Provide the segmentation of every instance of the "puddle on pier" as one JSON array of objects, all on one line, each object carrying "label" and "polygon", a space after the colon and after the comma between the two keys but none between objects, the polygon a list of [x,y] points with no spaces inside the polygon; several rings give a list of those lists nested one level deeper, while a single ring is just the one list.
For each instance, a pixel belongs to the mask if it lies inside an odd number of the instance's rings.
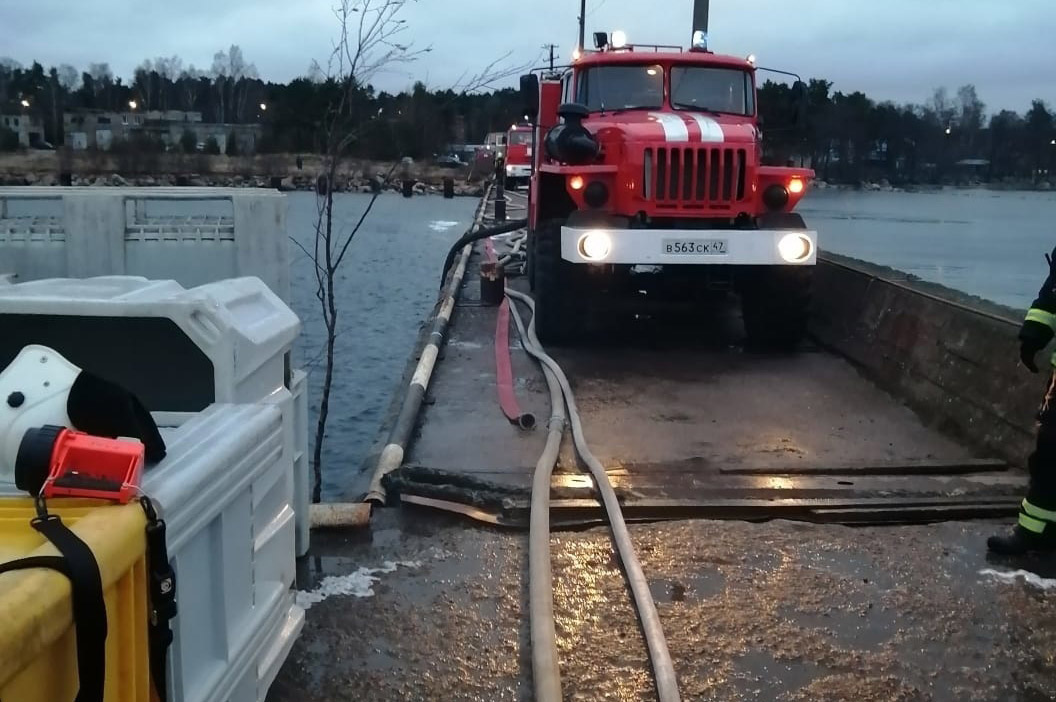
[{"label": "puddle on pier", "polygon": [[751,650],[737,660],[734,665],[734,672],[732,676],[736,681],[736,685],[746,694],[743,699],[760,700],[774,700],[783,699],[808,685],[817,678],[827,674],[825,669],[810,661],[796,660],[779,660],[767,651]]},{"label": "puddle on pier", "polygon": [[715,570],[710,570],[694,574],[675,580],[656,580],[649,583],[651,593],[655,602],[659,604],[701,600],[721,594],[725,590],[726,580],[722,573]]}]

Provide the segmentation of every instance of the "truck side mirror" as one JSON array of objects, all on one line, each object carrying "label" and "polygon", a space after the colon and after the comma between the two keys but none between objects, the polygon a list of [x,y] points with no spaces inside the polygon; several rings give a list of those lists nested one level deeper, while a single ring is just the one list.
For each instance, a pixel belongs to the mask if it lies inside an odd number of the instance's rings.
[{"label": "truck side mirror", "polygon": [[520,76],[520,94],[522,103],[524,107],[523,111],[525,115],[530,115],[533,124],[537,121],[539,106],[539,77],[535,74],[528,74]]}]

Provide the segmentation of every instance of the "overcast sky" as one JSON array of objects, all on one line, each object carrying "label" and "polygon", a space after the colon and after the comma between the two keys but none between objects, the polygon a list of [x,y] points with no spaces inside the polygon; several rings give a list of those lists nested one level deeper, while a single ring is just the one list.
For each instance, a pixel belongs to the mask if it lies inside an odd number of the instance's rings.
[{"label": "overcast sky", "polygon": [[[875,99],[923,103],[936,87],[974,83],[987,108],[1025,110],[1034,96],[1056,104],[1056,48],[1053,0],[712,0],[711,43],[715,51],[740,55],[757,54],[759,64],[830,79],[840,91],[862,90]],[[36,59],[48,66],[67,62],[82,70],[91,62],[108,61],[117,75],[128,76],[145,57],[180,55],[186,64],[208,69],[217,50],[236,43],[265,79],[283,81],[306,73],[312,58],[324,63],[336,30],[329,0],[0,0],[0,54],[27,64]],[[559,54],[567,58],[576,41],[579,0],[415,0],[404,10],[408,38],[418,47],[431,46],[433,51],[415,63],[375,78],[375,86],[392,91],[407,87],[417,78],[433,88],[448,86],[510,50],[513,63],[541,57],[543,43],[557,43]],[[687,44],[693,0],[588,0],[588,31],[623,28],[632,41]]]}]

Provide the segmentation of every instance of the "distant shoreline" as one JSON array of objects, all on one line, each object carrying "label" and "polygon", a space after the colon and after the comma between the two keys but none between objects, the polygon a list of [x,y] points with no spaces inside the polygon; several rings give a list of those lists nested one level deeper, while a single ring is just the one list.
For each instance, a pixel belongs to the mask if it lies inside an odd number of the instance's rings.
[{"label": "distant shoreline", "polygon": [[[0,155],[0,186],[51,186],[65,184],[77,186],[146,186],[249,187],[275,188],[282,191],[314,190],[324,169],[321,157],[315,154],[264,154],[249,156],[168,153],[120,154],[105,152],[38,151]],[[481,197],[484,180],[494,171],[489,162],[457,167],[443,167],[425,162],[395,163],[348,159],[340,164],[334,183],[334,190],[348,192],[372,192],[376,190],[399,190],[404,180],[413,180],[418,191],[439,191],[447,177],[455,181],[455,195]]]},{"label": "distant shoreline", "polygon": [[810,190],[819,191],[880,192],[895,193],[933,194],[949,192],[985,191],[998,193],[1003,192],[1034,192],[1039,193],[1054,192],[1055,188],[1046,181],[1032,187],[1030,184],[1022,183],[1007,184],[1003,183],[980,183],[965,185],[947,184],[943,185],[925,184],[902,185],[894,186],[884,181],[878,183],[870,182],[863,182],[859,184],[849,184],[829,183],[821,179],[813,181]]},{"label": "distant shoreline", "polygon": [[[62,174],[69,174],[69,184],[80,186],[183,186],[276,188],[280,190],[314,190],[323,166],[319,155],[288,153],[245,156],[169,153],[128,154],[62,150],[19,152],[0,154],[0,186],[49,186],[63,184]],[[428,162],[398,163],[349,159],[342,163],[338,173],[337,191],[372,192],[378,180],[383,190],[398,190],[404,178],[415,181],[419,190],[438,191],[447,177],[454,178],[457,195],[480,197],[482,184],[491,174],[493,166],[489,160],[453,168],[441,167]],[[830,191],[930,193],[976,191],[1001,192],[1052,192],[1056,189],[1047,180],[1036,184],[1023,182],[934,185],[928,184],[891,185],[888,181],[833,184],[817,178],[811,185],[811,191]]]}]

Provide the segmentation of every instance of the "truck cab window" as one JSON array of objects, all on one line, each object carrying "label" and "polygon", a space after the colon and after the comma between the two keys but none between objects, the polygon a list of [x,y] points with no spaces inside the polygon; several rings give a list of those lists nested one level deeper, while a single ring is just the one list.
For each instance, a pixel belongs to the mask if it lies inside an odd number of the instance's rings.
[{"label": "truck cab window", "polygon": [[578,77],[578,102],[586,106],[592,111],[636,109],[655,109],[663,106],[663,91],[664,79],[662,66],[658,65],[610,66],[600,66],[583,70]]},{"label": "truck cab window", "polygon": [[738,69],[686,66],[676,66],[671,69],[671,105],[676,109],[700,110],[742,115],[754,115],[754,104],[751,78],[749,73]]},{"label": "truck cab window", "polygon": [[562,104],[573,102],[572,79],[572,73],[569,71],[562,76]]}]

